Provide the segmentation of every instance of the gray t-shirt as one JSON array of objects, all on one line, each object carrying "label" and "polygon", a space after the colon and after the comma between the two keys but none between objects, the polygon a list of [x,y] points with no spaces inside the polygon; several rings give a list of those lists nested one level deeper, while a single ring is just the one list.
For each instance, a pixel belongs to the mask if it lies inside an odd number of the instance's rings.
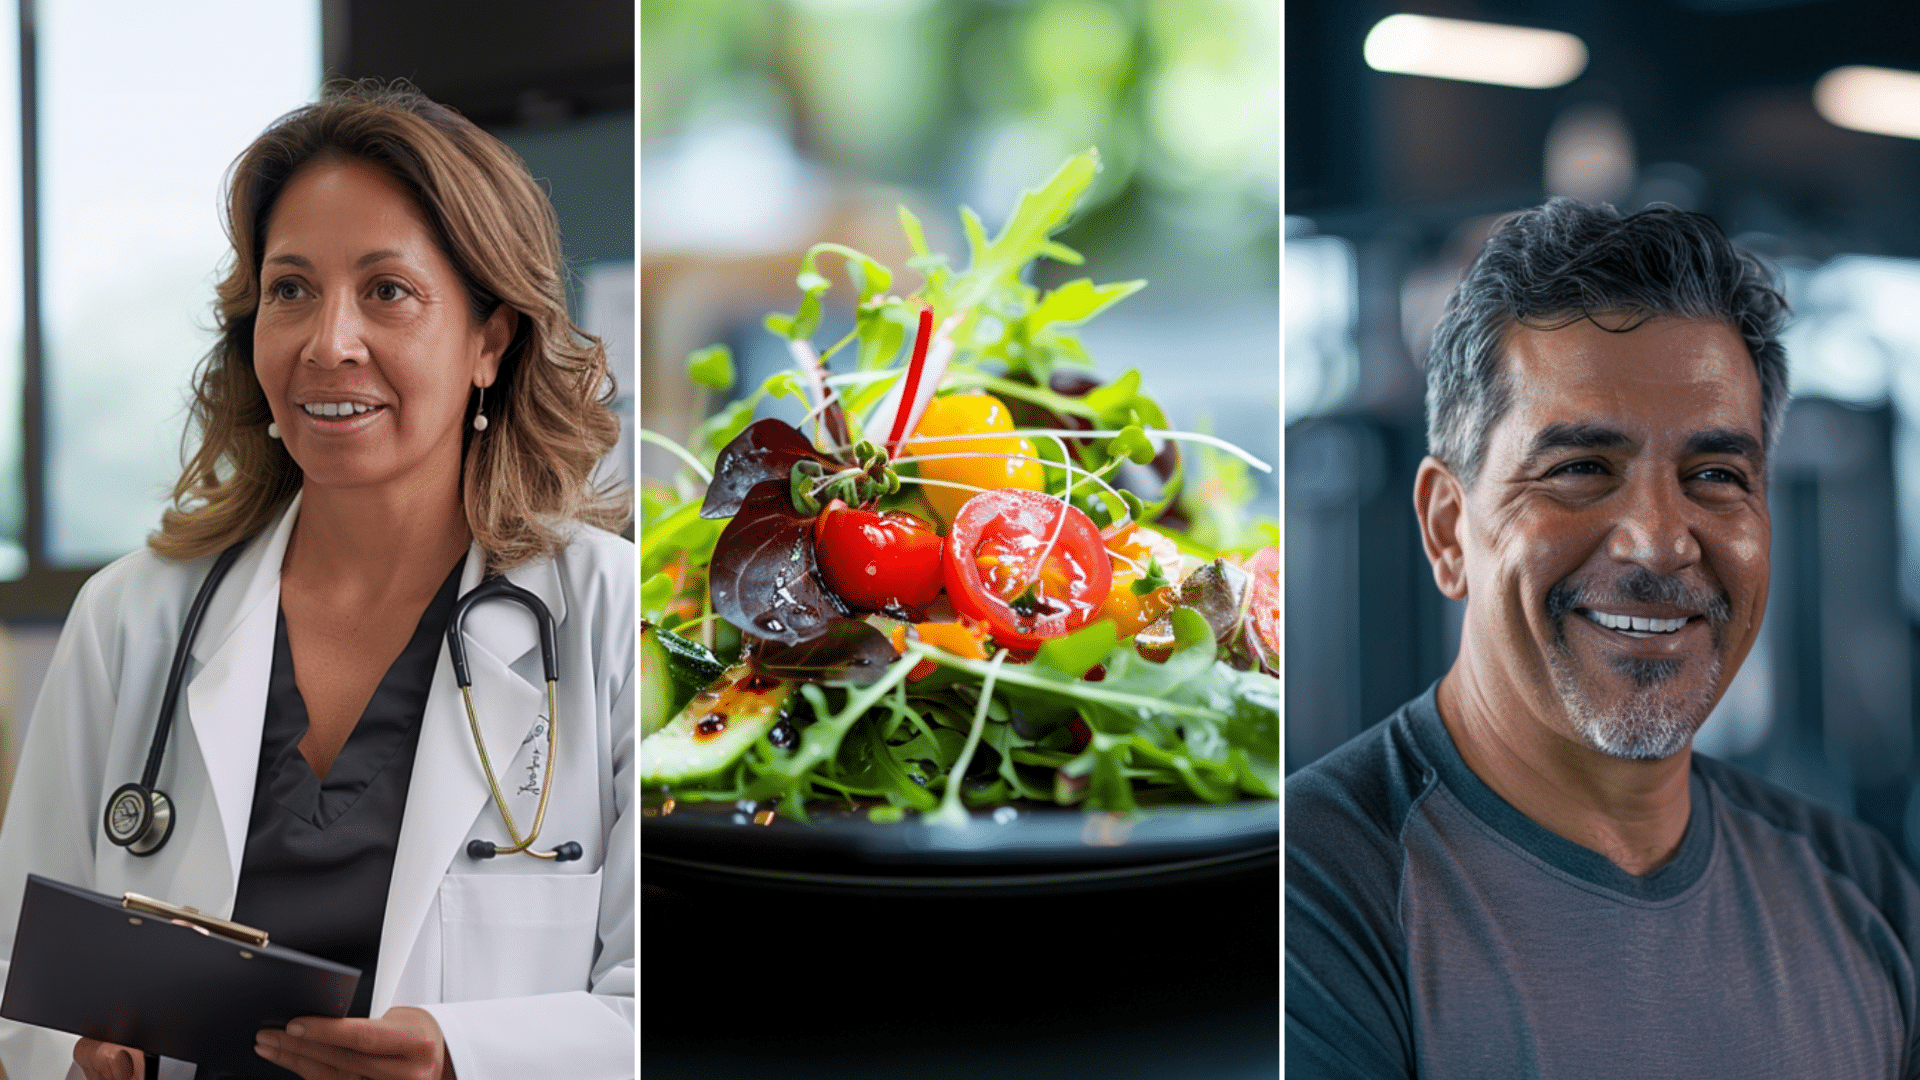
[{"label": "gray t-shirt", "polygon": [[1920,1020],[1914,954],[1920,943],[1920,886],[1879,833],[1725,764],[1693,754],[1689,824],[1676,857],[1647,876],[1630,876],[1599,854],[1545,830],[1499,797],[1467,768],[1440,720],[1432,690],[1287,782],[1287,1069],[1293,1080],[1322,1077],[1484,1077],[1920,1078]]}]

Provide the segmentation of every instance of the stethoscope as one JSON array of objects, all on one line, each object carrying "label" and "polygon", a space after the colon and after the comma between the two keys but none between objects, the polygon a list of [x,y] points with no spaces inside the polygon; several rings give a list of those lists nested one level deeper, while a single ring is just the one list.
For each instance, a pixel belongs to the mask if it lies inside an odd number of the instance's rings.
[{"label": "stethoscope", "polygon": [[[541,830],[550,795],[556,748],[558,667],[555,630],[549,610],[536,595],[497,575],[487,579],[457,600],[447,628],[448,652],[492,798],[512,842],[506,846],[475,838],[467,846],[468,857],[481,860],[515,852],[562,862],[582,858],[582,845],[569,840],[547,853],[531,849]],[[526,607],[538,622],[541,654],[547,692],[546,759],[544,776],[531,830],[522,837],[501,790],[483,738],[471,694],[471,682],[462,630],[466,615],[476,604],[496,598],[510,600]],[[202,617],[216,589],[246,546],[245,540],[220,553],[189,608],[169,670],[156,729],[140,781],[120,786],[108,801],[103,823],[108,839],[136,856],[148,856],[161,849],[170,837],[175,823],[174,804],[156,785],[181,686]]]}]

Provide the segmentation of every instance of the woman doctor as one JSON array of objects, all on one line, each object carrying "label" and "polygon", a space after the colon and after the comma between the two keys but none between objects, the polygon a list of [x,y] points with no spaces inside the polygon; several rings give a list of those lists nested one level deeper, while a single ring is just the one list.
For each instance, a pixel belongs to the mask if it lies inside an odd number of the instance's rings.
[{"label": "woman doctor", "polygon": [[[114,894],[135,891],[267,929],[276,942],[364,969],[348,1019],[304,1018],[257,1036],[260,1056],[304,1078],[625,1078],[634,1067],[633,546],[610,532],[626,522],[624,500],[595,489],[592,470],[616,439],[603,349],[568,321],[555,215],[519,158],[461,117],[409,90],[356,85],[279,120],[234,165],[227,209],[235,259],[219,287],[219,341],[197,376],[193,417],[200,441],[150,546],[105,568],[84,587],[66,624],[32,722],[0,841],[0,958],[9,954],[26,872]],[[550,785],[539,853],[577,843],[578,859],[470,855],[470,840],[510,845],[447,658],[444,630],[454,599],[499,573],[542,600],[556,622],[558,723],[548,778],[548,697],[536,624],[522,607],[496,600],[474,607],[464,627],[475,714],[509,811],[523,836]],[[204,613],[159,780],[175,819],[168,842],[145,856],[108,841],[101,815],[113,791],[141,775],[185,612],[219,552],[245,545]],[[126,1048],[8,1023],[0,1051],[10,1078],[143,1076],[143,1056]],[[191,1065],[161,1060],[161,1077],[192,1075]]]}]

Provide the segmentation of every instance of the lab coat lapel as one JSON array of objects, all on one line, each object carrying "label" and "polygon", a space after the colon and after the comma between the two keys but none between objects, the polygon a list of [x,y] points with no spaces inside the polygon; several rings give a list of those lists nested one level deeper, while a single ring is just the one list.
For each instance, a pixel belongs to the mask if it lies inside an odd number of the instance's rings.
[{"label": "lab coat lapel", "polygon": [[[479,819],[481,835],[503,844],[508,842],[477,753],[463,701],[443,643],[425,710],[389,889],[371,1006],[376,1017],[387,1008],[443,878],[455,860],[465,861],[464,842]],[[547,707],[544,683],[540,680],[537,623],[517,604],[497,600],[472,607],[464,626],[474,708],[496,775],[502,775]],[[509,571],[508,578],[541,598],[558,625],[566,615],[558,573],[549,561]],[[461,575],[461,596],[480,584],[485,554],[475,544]],[[516,814],[516,824],[523,829],[531,823]]]},{"label": "lab coat lapel", "polygon": [[230,886],[236,887],[249,825],[277,622],[280,570],[293,523],[297,518],[301,498],[297,494],[276,524],[242,554],[212,597],[190,652],[199,669],[190,675],[184,698],[196,745],[206,768],[226,841]]}]

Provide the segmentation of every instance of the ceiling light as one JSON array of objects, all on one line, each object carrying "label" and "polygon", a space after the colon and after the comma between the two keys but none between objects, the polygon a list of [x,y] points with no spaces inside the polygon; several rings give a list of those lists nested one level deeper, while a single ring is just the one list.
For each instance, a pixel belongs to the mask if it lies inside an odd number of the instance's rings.
[{"label": "ceiling light", "polygon": [[1838,126],[1871,133],[1908,138],[1920,138],[1920,73],[1867,66],[1846,66],[1829,71],[1817,81],[1813,93],[1815,107],[1823,118]]},{"label": "ceiling light", "polygon": [[1367,34],[1363,53],[1369,66],[1379,71],[1527,88],[1548,88],[1564,85],[1580,75],[1587,63],[1587,49],[1578,37],[1563,32],[1398,13],[1382,20]]}]

